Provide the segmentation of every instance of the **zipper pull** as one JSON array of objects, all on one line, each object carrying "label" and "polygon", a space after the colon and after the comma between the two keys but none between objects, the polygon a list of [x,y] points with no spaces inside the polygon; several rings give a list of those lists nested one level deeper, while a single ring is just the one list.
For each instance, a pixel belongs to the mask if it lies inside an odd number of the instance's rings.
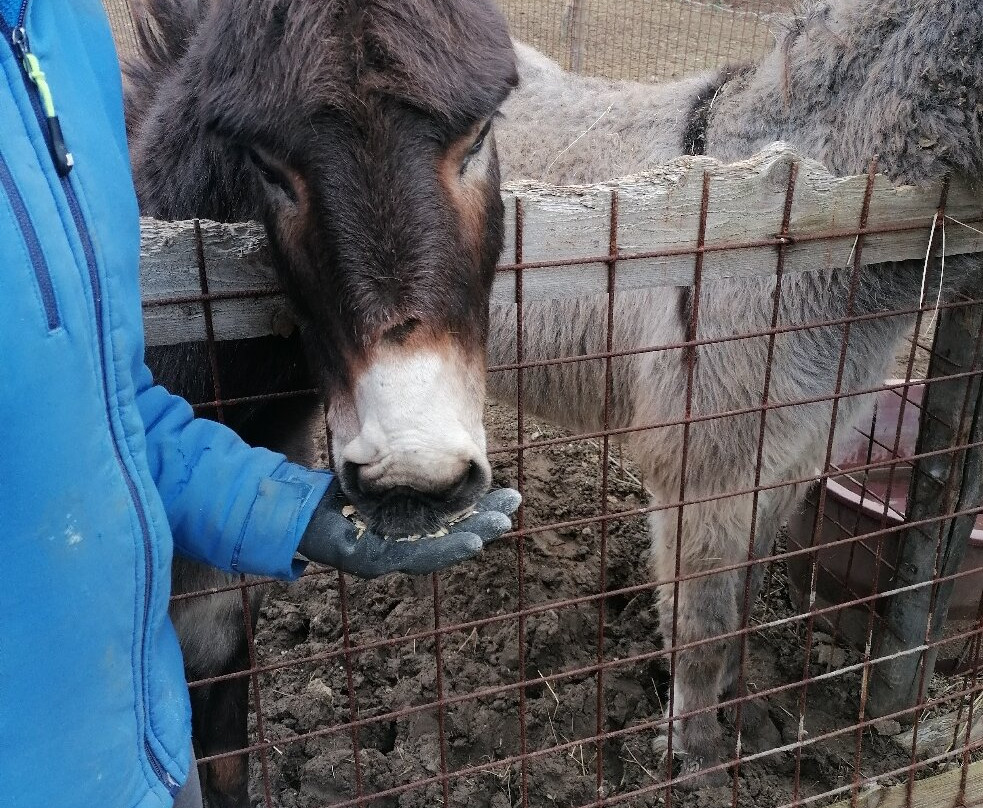
[{"label": "zipper pull", "polygon": [[12,30],[11,39],[26,75],[35,86],[39,94],[43,111],[46,117],[51,151],[57,172],[62,177],[66,176],[71,170],[74,164],[74,159],[67,147],[56,111],[50,89],[37,57],[31,52],[26,30],[22,25]]}]

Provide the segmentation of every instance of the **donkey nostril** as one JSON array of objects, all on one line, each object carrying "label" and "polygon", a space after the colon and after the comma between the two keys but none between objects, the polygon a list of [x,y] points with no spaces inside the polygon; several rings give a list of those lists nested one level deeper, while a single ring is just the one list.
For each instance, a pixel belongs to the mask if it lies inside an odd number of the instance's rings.
[{"label": "donkey nostril", "polygon": [[443,490],[435,492],[435,496],[449,500],[476,493],[484,489],[489,483],[488,476],[482,466],[472,459],[468,464],[462,475]]},{"label": "donkey nostril", "polygon": [[483,466],[473,459],[469,463],[467,472],[464,481],[466,486],[473,487],[486,487],[490,482]]},{"label": "donkey nostril", "polygon": [[350,497],[359,495],[363,495],[367,492],[363,488],[360,473],[361,466],[353,462],[347,461],[342,464],[340,471],[340,480],[344,491]]}]

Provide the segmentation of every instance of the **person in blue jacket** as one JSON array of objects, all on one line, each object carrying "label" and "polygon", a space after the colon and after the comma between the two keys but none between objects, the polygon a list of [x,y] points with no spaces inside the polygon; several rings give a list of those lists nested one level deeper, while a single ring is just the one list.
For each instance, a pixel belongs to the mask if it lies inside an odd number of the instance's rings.
[{"label": "person in blue jacket", "polygon": [[145,364],[138,280],[139,228],[124,131],[120,75],[112,38],[99,0],[0,0],[0,323],[0,805],[4,808],[127,808],[201,804],[191,772],[189,703],[177,638],[167,615],[172,549],[227,570],[295,578],[305,565],[299,554],[367,578],[394,571],[424,573],[475,555],[486,542],[507,530],[519,495],[507,489],[489,494],[475,515],[445,538],[398,544],[368,534],[355,543],[352,526],[340,513],[331,473],[302,468],[267,450],[251,448],[218,423],[194,418],[189,404],[155,385]]}]

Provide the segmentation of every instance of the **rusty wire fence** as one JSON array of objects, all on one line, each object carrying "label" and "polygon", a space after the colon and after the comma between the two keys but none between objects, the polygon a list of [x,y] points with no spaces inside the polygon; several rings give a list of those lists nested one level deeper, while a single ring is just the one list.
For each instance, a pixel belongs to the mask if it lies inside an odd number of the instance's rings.
[{"label": "rusty wire fence", "polygon": [[[781,215],[762,226],[773,236],[720,243],[708,235],[715,212],[714,181],[704,173],[692,245],[641,251],[624,243],[625,212],[617,190],[606,189],[606,250],[571,254],[531,258],[527,203],[520,194],[508,197],[511,238],[497,285],[523,310],[542,295],[541,277],[571,268],[597,276],[607,302],[602,350],[528,359],[522,317],[516,318],[516,356],[488,372],[517,374],[517,398],[490,406],[487,419],[497,483],[518,485],[526,500],[514,531],[474,563],[422,580],[355,581],[329,570],[313,569],[295,586],[243,579],[242,590],[265,587],[268,598],[250,648],[248,669],[190,683],[191,688],[247,677],[251,684],[250,756],[253,804],[265,806],[452,806],[601,808],[607,806],[983,805],[983,530],[978,530],[983,432],[983,289],[978,278],[952,299],[915,298],[896,310],[847,313],[830,321],[787,322],[779,317],[776,293],[769,327],[714,337],[698,306],[690,307],[685,339],[671,344],[617,347],[616,298],[637,293],[628,281],[645,262],[689,262],[694,300],[715,263],[753,252],[778,288],[810,259],[852,246],[843,267],[855,295],[866,256],[886,238],[911,237],[933,256],[942,255],[942,232],[981,235],[983,207],[956,215],[943,187],[934,218],[870,219],[874,172],[867,177],[855,223],[800,233],[794,220],[798,163],[788,170]],[[808,500],[765,552],[729,564],[654,580],[646,570],[647,533],[643,515],[664,513],[681,526],[684,512],[719,498],[762,496],[792,483],[811,487]],[[687,463],[686,436],[703,424],[749,414],[761,419],[754,484],[736,483],[709,497],[681,491],[673,502],[648,502],[643,470],[618,453],[620,442],[671,428],[683,430],[683,464]],[[679,655],[722,640],[739,643],[741,689],[728,699],[720,765],[728,784],[709,792],[686,789],[696,774],[671,763],[672,727],[690,713],[669,717]],[[195,293],[145,299],[146,314],[176,306],[204,323],[215,383],[210,400],[194,402],[200,413],[219,418],[237,406],[293,396],[318,404],[314,389],[280,390],[265,396],[223,397],[223,369],[215,343],[239,302],[276,307],[277,290],[262,284],[233,289],[209,287],[209,253],[196,223],[194,245],[178,260],[195,268],[201,284]],[[604,366],[603,428],[570,434],[526,415],[524,376],[545,367],[595,363]],[[656,588],[696,584],[723,570],[737,571],[745,585],[738,629],[689,643],[677,639],[676,626],[659,626],[653,604]],[[672,355],[687,371],[686,408],[679,418],[616,428],[610,408],[617,362],[652,355]],[[760,398],[741,409],[694,412],[694,364],[702,349],[754,339],[767,341],[769,361]],[[766,420],[783,409],[818,402],[832,404],[821,469],[797,479],[763,480],[760,474]],[[838,375],[830,393],[784,398],[768,389],[771,358],[783,335],[832,329],[841,335]],[[915,326],[887,381],[846,390],[842,378],[852,331],[875,318],[913,317]],[[836,409],[860,394],[877,401],[844,442],[836,427]],[[741,716],[763,714],[768,728],[753,747]],[[308,437],[326,464],[326,428],[322,421]],[[749,586],[753,568],[766,570],[761,596],[752,603]],[[238,751],[203,757],[204,767],[237,758]],[[180,595],[181,599],[215,597],[211,591]]]},{"label": "rusty wire fence", "polygon": [[[692,72],[748,62],[763,56],[774,45],[774,32],[780,28],[782,17],[794,10],[796,0],[728,0],[714,3],[697,0],[500,0],[515,38],[533,45],[569,69],[589,75],[646,81],[670,78]],[[135,53],[136,40],[129,0],[104,0],[121,57]]]},{"label": "rusty wire fence", "polygon": [[675,77],[696,71],[752,61],[764,55],[774,44],[773,31],[780,26],[782,16],[794,10],[794,0],[723,0],[719,3],[691,0],[502,0],[501,5],[509,20],[513,36],[534,46],[574,72],[611,78],[650,81]]},{"label": "rusty wire fence", "polygon": [[[983,289],[979,283],[948,300],[914,299],[900,310],[847,315],[827,322],[772,322],[764,329],[706,338],[699,308],[690,309],[685,340],[663,345],[617,346],[613,305],[606,310],[601,350],[528,359],[525,332],[517,322],[515,360],[489,369],[491,374],[517,374],[517,398],[489,405],[486,418],[497,485],[517,485],[526,499],[515,530],[476,562],[425,580],[356,581],[325,569],[312,569],[295,585],[244,579],[228,591],[264,589],[265,602],[243,670],[191,681],[192,690],[244,678],[250,685],[251,711],[248,746],[203,756],[206,778],[248,753],[251,803],[265,808],[465,806],[480,808],[599,808],[603,806],[969,806],[983,804],[983,524],[979,530]],[[768,552],[729,565],[748,581],[754,568],[766,570],[760,596],[740,598],[740,628],[705,640],[738,642],[745,690],[725,703],[721,765],[729,785],[691,793],[692,776],[671,760],[672,675],[680,653],[694,650],[655,614],[655,591],[706,578],[697,572],[654,579],[647,570],[648,516],[665,512],[675,522],[707,500],[682,490],[672,502],[650,503],[644,471],[620,446],[640,435],[747,415],[762,419],[793,405],[832,403],[822,467],[808,476],[734,487],[714,496],[761,496],[795,482],[810,489]],[[647,356],[675,356],[691,381],[698,351],[728,341],[765,340],[772,350],[783,334],[837,328],[846,352],[852,328],[870,318],[914,317],[912,335],[883,383],[844,392],[838,376],[830,393],[779,401],[766,394],[739,410],[705,412],[629,427],[613,426],[608,394],[600,428],[572,434],[524,413],[524,377],[544,367],[602,364],[606,391],[620,362]],[[712,4],[667,0],[649,3],[502,1],[515,33],[579,72],[621,78],[659,78],[755,57],[768,48],[781,0]],[[797,198],[795,172],[788,172],[785,203],[767,238],[721,242],[705,237],[716,199],[713,181],[702,183],[693,245],[640,251],[624,235],[616,190],[606,207],[604,249],[552,256],[531,252],[524,199],[509,197],[510,243],[499,273],[521,312],[544,272],[576,268],[595,274],[606,301],[634,292],[624,281],[646,261],[690,261],[690,288],[698,294],[708,262],[753,251],[769,253],[769,274],[779,286],[802,258],[853,244],[845,271],[858,279],[870,242],[908,232],[935,256],[943,253],[942,234],[983,230],[983,210],[953,219],[943,191],[931,220],[868,222],[872,177],[854,221],[824,232],[799,233],[789,217]],[[192,268],[196,287],[145,298],[146,316],[181,308],[204,330],[188,336],[208,344],[211,392],[194,403],[199,414],[224,419],[237,408],[275,401],[321,402],[310,384],[256,394],[236,390],[224,362],[225,325],[244,307],[265,321],[280,310],[277,290],[266,283],[234,288],[211,282],[210,252],[196,225],[194,244],[173,262]],[[837,403],[862,393],[876,400],[869,414],[844,437],[835,428]],[[133,28],[126,0],[106,0],[121,54],[133,52]],[[326,426],[314,420],[308,434],[308,461],[330,466]],[[763,710],[768,730],[755,746],[736,728]],[[221,588],[175,596],[176,602],[219,596]]]}]

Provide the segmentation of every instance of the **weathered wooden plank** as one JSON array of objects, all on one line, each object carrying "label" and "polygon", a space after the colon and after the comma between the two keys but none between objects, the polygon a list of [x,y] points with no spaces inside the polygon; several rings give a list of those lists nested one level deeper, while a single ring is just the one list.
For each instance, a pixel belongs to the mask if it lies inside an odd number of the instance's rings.
[{"label": "weathered wooden plank", "polygon": [[[983,760],[969,765],[967,775],[966,790],[962,800],[958,799],[962,777],[961,767],[938,775],[916,781],[913,785],[910,802],[908,798],[907,784],[880,788],[864,792],[856,801],[856,808],[970,808],[983,804]],[[851,808],[854,804],[848,799],[835,804],[830,808]]]},{"label": "weathered wooden plank", "polygon": [[[270,264],[264,228],[256,222],[229,224],[201,222],[201,233],[211,293],[268,286],[275,283]],[[143,218],[141,232],[141,285],[144,298],[151,299],[183,295],[193,295],[199,292],[199,269],[196,254],[194,222],[163,222]]]},{"label": "weathered wooden plank", "polygon": [[[618,245],[623,254],[690,250],[696,247],[704,170],[711,176],[706,245],[746,244],[774,238],[782,222],[788,173],[793,162],[800,162],[789,232],[800,238],[857,228],[867,177],[835,178],[820,165],[775,144],[747,161],[726,165],[707,158],[683,158],[655,171],[610,183],[582,188],[552,188],[523,183],[506,191],[506,208],[513,208],[518,197],[524,208],[523,256],[526,262],[553,261],[608,254],[611,193],[616,187],[619,195]],[[936,185],[918,188],[892,186],[884,176],[875,178],[868,223],[870,229],[918,225],[918,231],[869,235],[864,244],[865,264],[924,257],[942,188]],[[524,272],[524,293],[527,300],[604,293],[606,281],[602,263]],[[617,285],[621,290],[692,283],[694,260],[692,254],[619,262]],[[855,238],[799,243],[787,252],[786,271],[813,271],[848,265]],[[708,253],[704,263],[704,279],[774,272],[774,247]],[[974,221],[983,216],[981,191],[957,182],[948,195],[947,214],[960,221]],[[983,234],[949,223],[947,227],[946,254],[953,255],[983,250]],[[495,288],[504,298],[515,285],[510,273],[501,273]],[[514,255],[514,227],[509,229],[504,264]],[[577,269],[594,269],[578,276]]]},{"label": "weathered wooden plank", "polygon": [[[834,178],[821,166],[775,144],[749,160],[727,165],[703,157],[681,158],[655,171],[601,185],[576,188],[557,188],[525,183],[510,185],[504,192],[507,239],[492,298],[497,301],[514,300],[515,276],[508,268],[515,260],[517,200],[524,210],[523,255],[525,263],[595,258],[572,266],[525,269],[523,273],[524,299],[553,299],[605,293],[607,273],[602,259],[609,253],[611,196],[616,188],[619,198],[617,287],[619,291],[692,284],[694,260],[692,253],[633,259],[632,254],[695,250],[704,171],[710,175],[710,203],[707,214],[706,244],[710,247],[758,242],[773,238],[781,223],[788,175],[793,161],[800,164],[789,230],[799,241],[786,251],[786,271],[815,271],[848,264],[855,239],[851,236],[815,241],[808,237],[856,228],[867,177]],[[205,338],[202,304],[187,302],[158,306],[153,301],[197,295],[199,286],[193,223],[144,220],[141,270],[148,340],[152,345]],[[893,187],[883,176],[876,177],[868,220],[871,229],[917,225],[918,230],[867,235],[864,247],[865,264],[923,258],[941,192],[941,187]],[[254,223],[229,225],[201,222],[210,293],[227,294],[276,285],[262,228]],[[217,340],[270,333],[272,317],[286,305],[278,296],[224,301],[212,303]],[[707,252],[704,264],[704,280],[774,272],[775,249],[771,246]],[[983,195],[979,189],[956,181],[948,194],[947,215],[965,223],[983,220]],[[946,222],[946,255],[983,252],[983,233]]]},{"label": "weathered wooden plank", "polygon": [[[271,266],[264,228],[258,223],[223,224],[202,220],[200,228],[209,293],[219,298],[211,301],[213,323],[217,340],[232,340],[273,333],[273,317],[287,306],[281,294],[264,293],[258,296],[221,298],[250,290],[268,290],[276,288],[277,282]],[[163,222],[144,218],[141,223],[141,286],[144,303],[144,324],[148,344],[160,345],[206,340],[206,328],[203,303],[194,299],[202,294],[194,222]],[[176,298],[182,301],[161,305],[159,301]]]}]

